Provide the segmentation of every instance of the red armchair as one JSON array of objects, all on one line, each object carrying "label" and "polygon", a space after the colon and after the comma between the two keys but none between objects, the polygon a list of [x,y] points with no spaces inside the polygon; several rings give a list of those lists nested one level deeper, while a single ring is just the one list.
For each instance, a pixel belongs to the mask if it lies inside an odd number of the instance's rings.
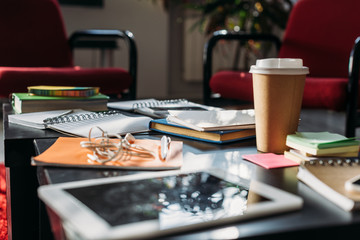
[{"label": "red armchair", "polygon": [[[357,96],[358,88],[358,75],[359,65],[358,54],[350,56],[356,38],[360,35],[359,18],[357,9],[360,9],[360,1],[354,0],[338,1],[316,0],[299,0],[294,6],[291,12],[284,35],[282,43],[275,37],[270,35],[259,35],[235,33],[224,31],[215,32],[205,47],[204,62],[204,104],[211,104],[215,92],[224,99],[234,99],[249,102],[253,102],[252,76],[248,72],[222,71],[212,74],[212,50],[219,40],[231,40],[246,41],[250,40],[271,41],[276,44],[279,50],[278,57],[285,58],[302,58],[305,66],[309,67],[310,73],[307,78],[304,91],[303,108],[322,108],[347,111],[346,136],[354,136],[356,127],[360,125],[356,117],[357,106],[359,100]],[[353,67],[348,71],[349,64]]]},{"label": "red armchair", "polygon": [[[27,86],[34,85],[92,86],[98,86],[103,94],[112,96],[132,99],[136,99],[136,83],[137,55],[135,41],[131,32],[118,30],[87,30],[75,32],[68,40],[59,6],[57,0],[18,0],[16,1],[1,1],[0,6],[0,98],[7,98],[12,92],[27,92]],[[82,68],[74,65],[72,50],[76,47],[86,47],[104,49],[116,49],[119,38],[125,41],[129,49],[129,66],[127,70],[120,68],[109,67],[105,68]]]}]

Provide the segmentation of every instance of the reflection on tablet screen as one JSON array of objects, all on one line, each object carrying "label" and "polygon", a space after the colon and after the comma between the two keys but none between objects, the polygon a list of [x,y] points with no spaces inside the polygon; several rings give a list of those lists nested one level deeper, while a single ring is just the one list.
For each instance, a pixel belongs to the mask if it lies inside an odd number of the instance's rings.
[{"label": "reflection on tablet screen", "polygon": [[163,229],[209,221],[221,218],[242,215],[245,213],[247,207],[250,202],[268,201],[269,200],[254,193],[249,193],[248,187],[234,184],[205,172],[194,173],[123,182],[110,183],[87,187],[71,188],[65,190],[72,195],[93,211],[100,216],[111,225],[115,226],[149,220],[158,220],[160,229]]}]

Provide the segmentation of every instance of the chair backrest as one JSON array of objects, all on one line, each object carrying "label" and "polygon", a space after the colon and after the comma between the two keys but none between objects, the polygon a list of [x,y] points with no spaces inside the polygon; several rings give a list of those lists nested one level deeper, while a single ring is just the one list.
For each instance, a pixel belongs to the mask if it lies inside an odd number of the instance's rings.
[{"label": "chair backrest", "polygon": [[73,66],[71,51],[68,44],[67,36],[59,6],[56,0],[4,0],[0,2],[0,66],[25,67],[62,67]]},{"label": "chair backrest", "polygon": [[294,6],[289,18],[283,40],[283,43],[279,53],[279,57],[298,57],[303,59],[305,65],[309,67],[310,71],[310,76],[317,77],[337,77],[348,78],[348,65],[350,53],[356,39],[360,34],[360,17],[359,13],[360,5],[360,0],[344,0],[340,1],[332,0],[299,0]]}]

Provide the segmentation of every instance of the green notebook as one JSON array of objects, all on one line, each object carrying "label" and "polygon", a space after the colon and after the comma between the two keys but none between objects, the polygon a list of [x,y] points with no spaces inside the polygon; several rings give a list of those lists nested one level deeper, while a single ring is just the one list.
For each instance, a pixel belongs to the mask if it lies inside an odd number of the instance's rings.
[{"label": "green notebook", "polygon": [[289,135],[287,136],[287,140],[288,142],[292,142],[303,145],[308,147],[320,149],[329,148],[340,147],[344,146],[359,145],[359,141],[354,138],[346,138],[346,137],[339,134],[326,132],[296,132],[295,134]]},{"label": "green notebook", "polygon": [[108,96],[100,93],[96,95],[88,97],[67,97],[49,96],[43,96],[26,93],[14,93],[12,94],[13,98],[14,96],[18,98],[23,101],[25,100],[29,101],[30,100],[34,101],[45,100],[96,100],[103,99],[108,100],[109,98]]},{"label": "green notebook", "polygon": [[332,133],[326,132],[297,132],[296,134],[288,135],[286,140],[286,144],[288,147],[296,149],[311,155],[320,156],[334,156],[341,153],[352,153],[357,156],[359,151],[359,141],[354,138],[347,138],[339,134]]},{"label": "green notebook", "polygon": [[12,93],[12,105],[14,110],[18,113],[22,113],[42,111],[58,110],[67,109],[80,109],[92,111],[106,111],[109,97],[103,94],[100,94],[89,97],[62,97],[40,96],[27,93]]}]

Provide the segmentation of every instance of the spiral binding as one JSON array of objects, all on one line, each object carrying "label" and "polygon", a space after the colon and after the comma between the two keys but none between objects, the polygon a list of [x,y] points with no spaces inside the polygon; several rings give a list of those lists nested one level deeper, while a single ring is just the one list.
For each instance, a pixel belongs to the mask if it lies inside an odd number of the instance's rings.
[{"label": "spiral binding", "polygon": [[66,115],[50,118],[44,119],[43,122],[44,124],[49,125],[63,123],[74,122],[86,120],[102,118],[103,117],[114,115],[118,115],[121,114],[120,111],[112,110],[113,111],[95,112],[79,114],[72,114]]},{"label": "spiral binding", "polygon": [[311,165],[321,165],[326,166],[324,165],[333,166],[345,166],[360,165],[360,161],[359,158],[345,158],[347,159],[341,158],[330,158],[330,159],[312,160],[308,161],[310,162],[304,162]]},{"label": "spiral binding", "polygon": [[171,104],[184,104],[188,103],[188,100],[184,99],[173,99],[169,100],[158,100],[154,101],[142,102],[134,103],[133,105],[133,109],[149,107],[148,108],[154,107],[158,107],[165,106]]}]

